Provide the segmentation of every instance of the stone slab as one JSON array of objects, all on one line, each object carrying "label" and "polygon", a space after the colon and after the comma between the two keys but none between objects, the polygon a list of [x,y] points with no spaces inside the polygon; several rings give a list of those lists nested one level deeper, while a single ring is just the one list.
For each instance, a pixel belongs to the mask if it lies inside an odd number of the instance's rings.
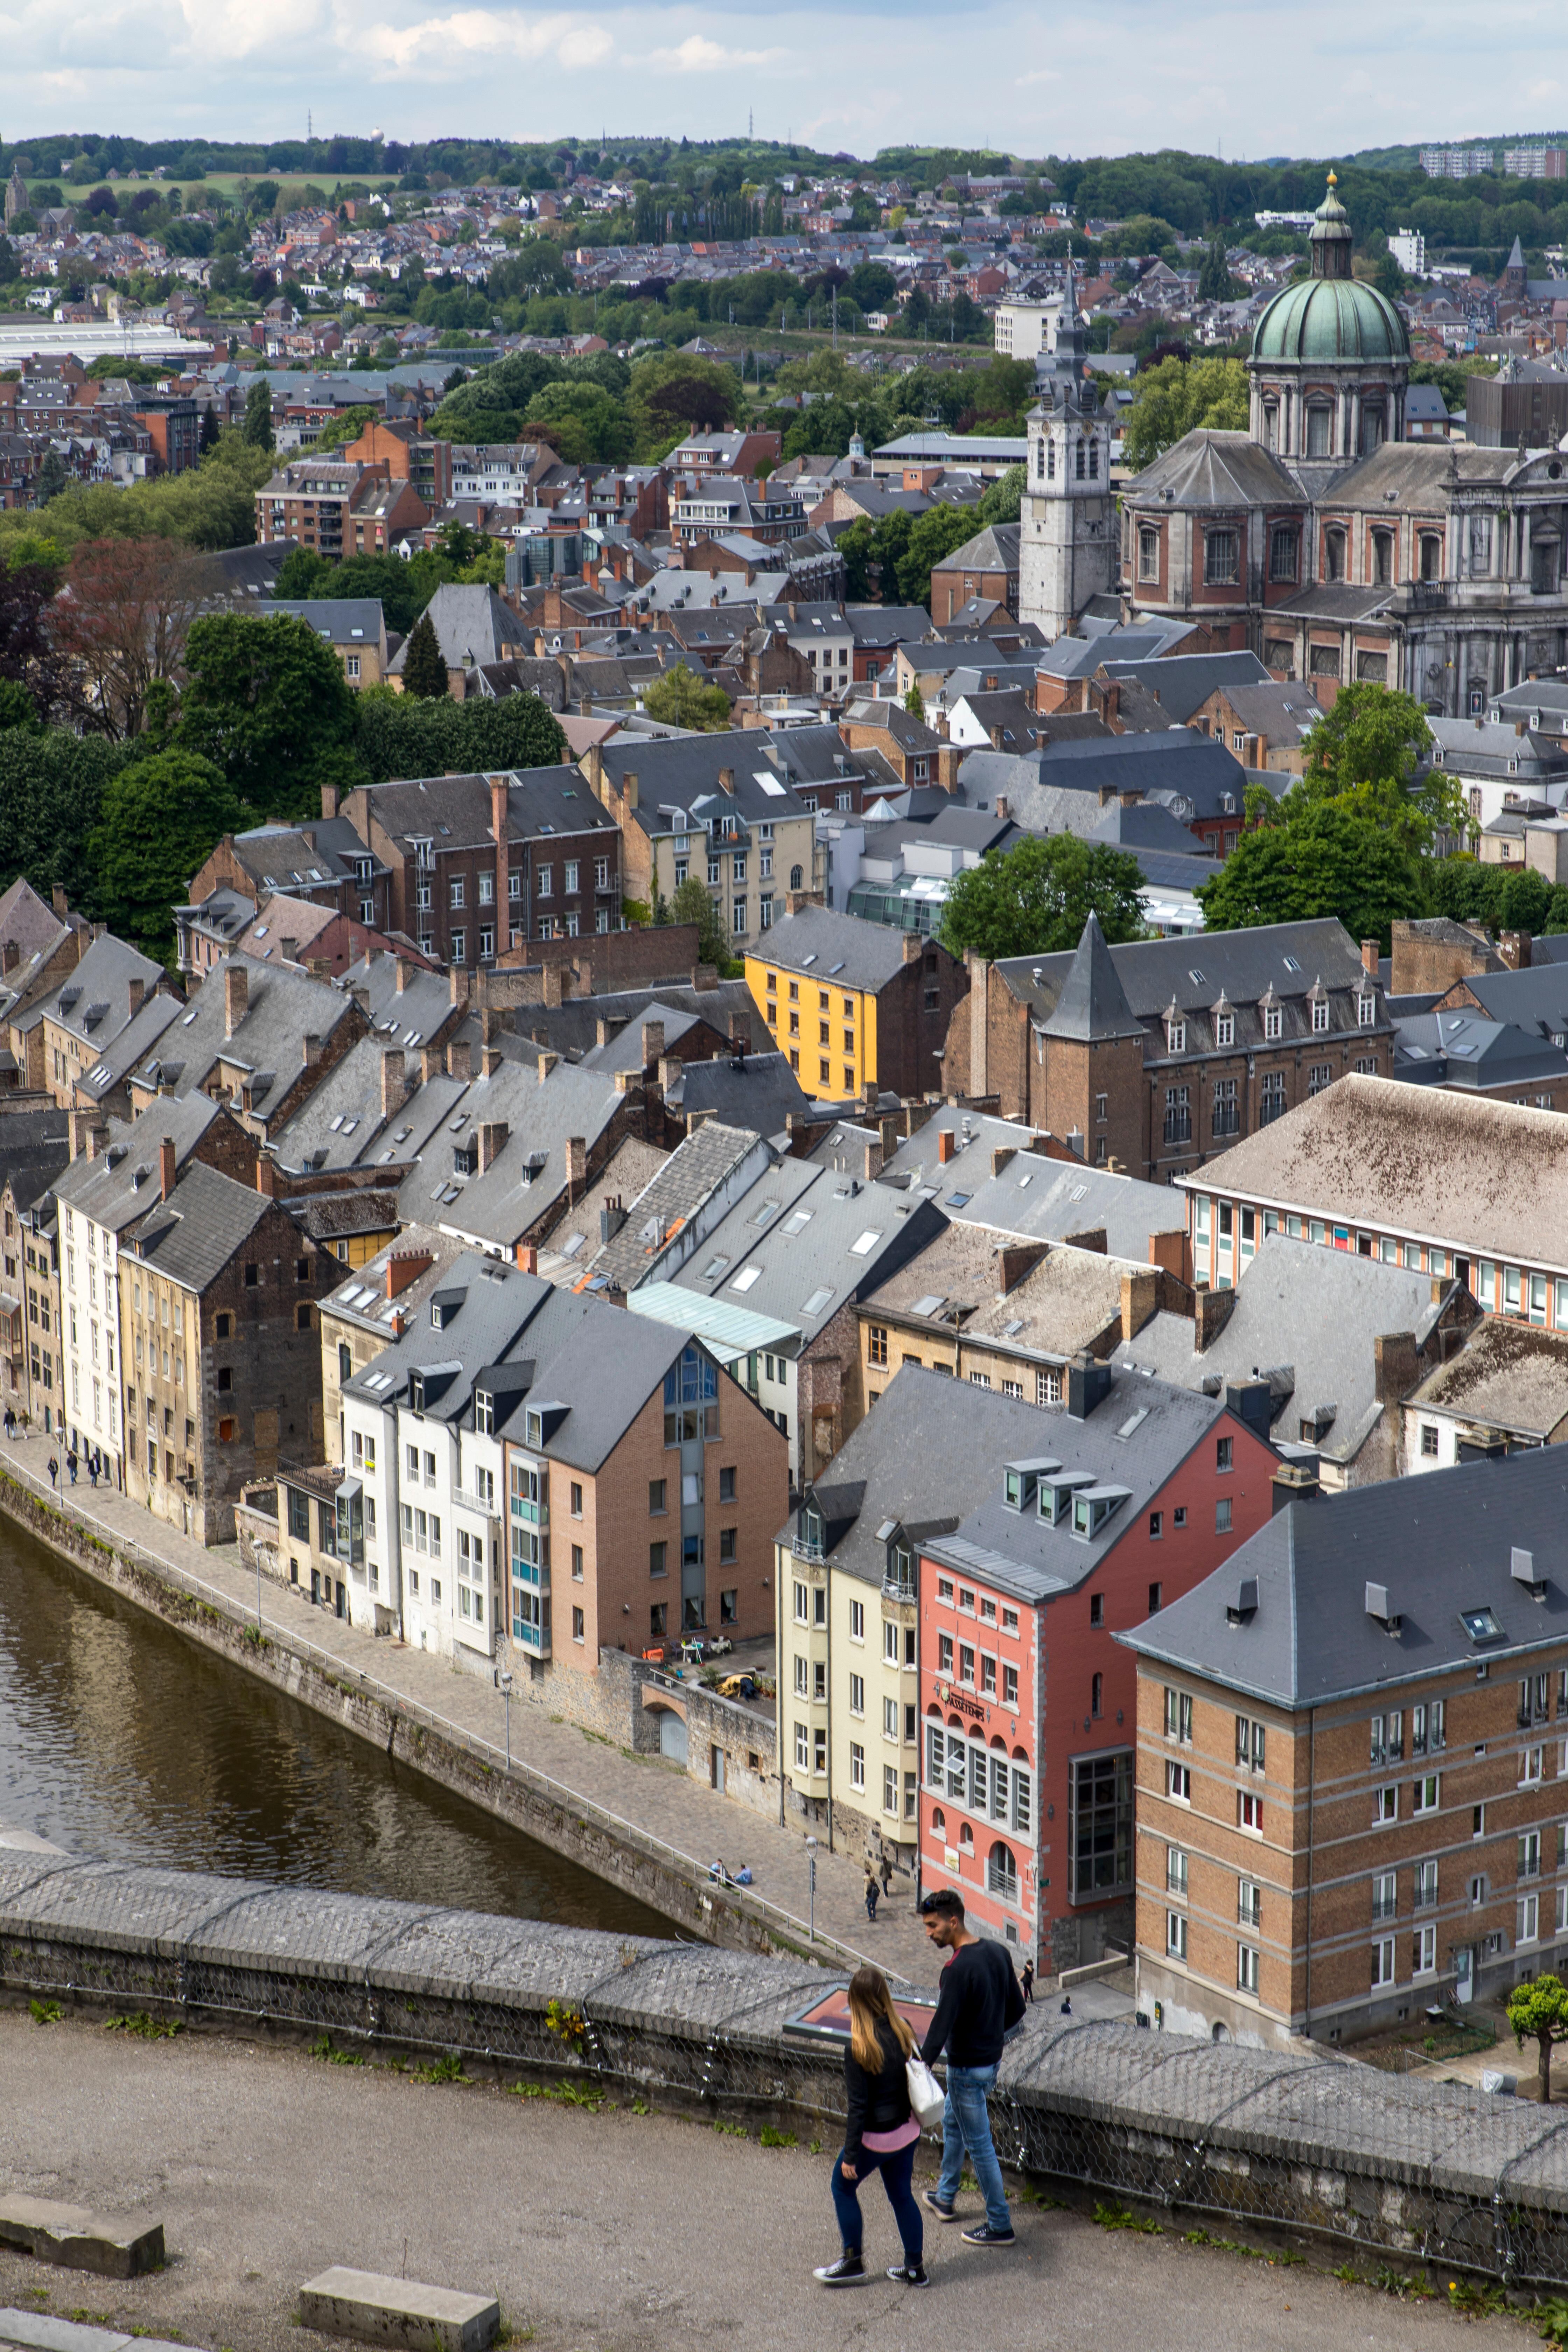
[{"label": "stone slab", "polygon": [[95,2215],[89,2210],[16,2194],[0,2196],[0,2242],[56,2264],[108,2277],[129,2278],[163,2266],[165,2255],[163,2224]]},{"label": "stone slab", "polygon": [[367,2343],[404,2347],[404,2352],[487,2352],[500,2331],[499,2301],[422,2283],[335,2266],[302,2286],[300,2294],[300,2324],[324,2333]]},{"label": "stone slab", "polygon": [[0,2345],[23,2347],[23,2352],[126,2352],[134,2341],[130,2336],[60,2319],[50,2315],[11,2308],[0,2309]]}]

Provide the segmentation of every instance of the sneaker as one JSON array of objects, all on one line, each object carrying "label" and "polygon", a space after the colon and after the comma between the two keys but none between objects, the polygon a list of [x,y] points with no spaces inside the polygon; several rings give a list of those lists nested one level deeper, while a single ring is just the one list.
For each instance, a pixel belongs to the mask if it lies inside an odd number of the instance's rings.
[{"label": "sneaker", "polygon": [[867,2282],[867,2274],[861,2253],[845,2254],[834,2263],[816,2269],[813,2275],[818,2282],[828,2287],[847,2286]]},{"label": "sneaker", "polygon": [[929,2287],[931,2282],[922,2263],[889,2266],[885,2273],[890,2282],[916,2288]]},{"label": "sneaker", "polygon": [[1011,2246],[1016,2242],[1015,2232],[1011,2227],[997,2231],[986,2221],[963,2232],[963,2242],[972,2245],[990,2247]]},{"label": "sneaker", "polygon": [[958,2218],[954,2206],[942,2201],[934,2189],[927,2189],[923,2194],[923,2203],[933,2211],[941,2221],[947,2223],[955,2221]]}]

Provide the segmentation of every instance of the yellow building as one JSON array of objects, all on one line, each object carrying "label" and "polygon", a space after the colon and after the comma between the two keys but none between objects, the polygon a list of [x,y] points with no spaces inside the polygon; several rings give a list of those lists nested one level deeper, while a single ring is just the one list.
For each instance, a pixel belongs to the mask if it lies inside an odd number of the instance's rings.
[{"label": "yellow building", "polygon": [[746,982],[779,1050],[785,1052],[805,1089],[847,1098],[868,1089],[919,1097],[940,1083],[938,1055],[945,1044],[950,1014],[968,991],[968,975],[962,962],[936,941],[809,904],[786,916],[745,951]]}]

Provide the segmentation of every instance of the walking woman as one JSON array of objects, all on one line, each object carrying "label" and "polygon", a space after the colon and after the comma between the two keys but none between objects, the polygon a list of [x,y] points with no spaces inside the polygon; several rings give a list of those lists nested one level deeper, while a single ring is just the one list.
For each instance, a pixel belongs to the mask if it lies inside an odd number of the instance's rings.
[{"label": "walking woman", "polygon": [[879,2169],[902,2239],[903,2261],[887,2270],[889,2279],[916,2288],[930,2284],[923,2263],[923,2222],[910,2185],[921,2126],[910,2107],[905,2065],[915,2038],[895,2009],[887,1981],[879,1969],[866,1965],[854,1975],[847,1989],[852,2032],[844,2061],[847,2108],[847,2140],[832,2168],[831,2189],[844,2252],[840,2259],[814,2272],[825,2287],[863,2284],[868,2276],[862,2257],[862,2220],[858,2199],[858,2183]]}]

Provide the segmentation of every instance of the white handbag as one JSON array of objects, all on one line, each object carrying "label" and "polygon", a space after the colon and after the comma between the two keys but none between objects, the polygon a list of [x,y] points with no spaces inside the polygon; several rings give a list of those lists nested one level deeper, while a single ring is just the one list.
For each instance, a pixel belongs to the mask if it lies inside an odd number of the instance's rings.
[{"label": "white handbag", "polygon": [[906,2074],[910,2108],[922,2128],[931,2128],[942,2117],[945,2106],[945,2093],[931,2070],[917,2052],[910,2054],[906,2061]]}]

